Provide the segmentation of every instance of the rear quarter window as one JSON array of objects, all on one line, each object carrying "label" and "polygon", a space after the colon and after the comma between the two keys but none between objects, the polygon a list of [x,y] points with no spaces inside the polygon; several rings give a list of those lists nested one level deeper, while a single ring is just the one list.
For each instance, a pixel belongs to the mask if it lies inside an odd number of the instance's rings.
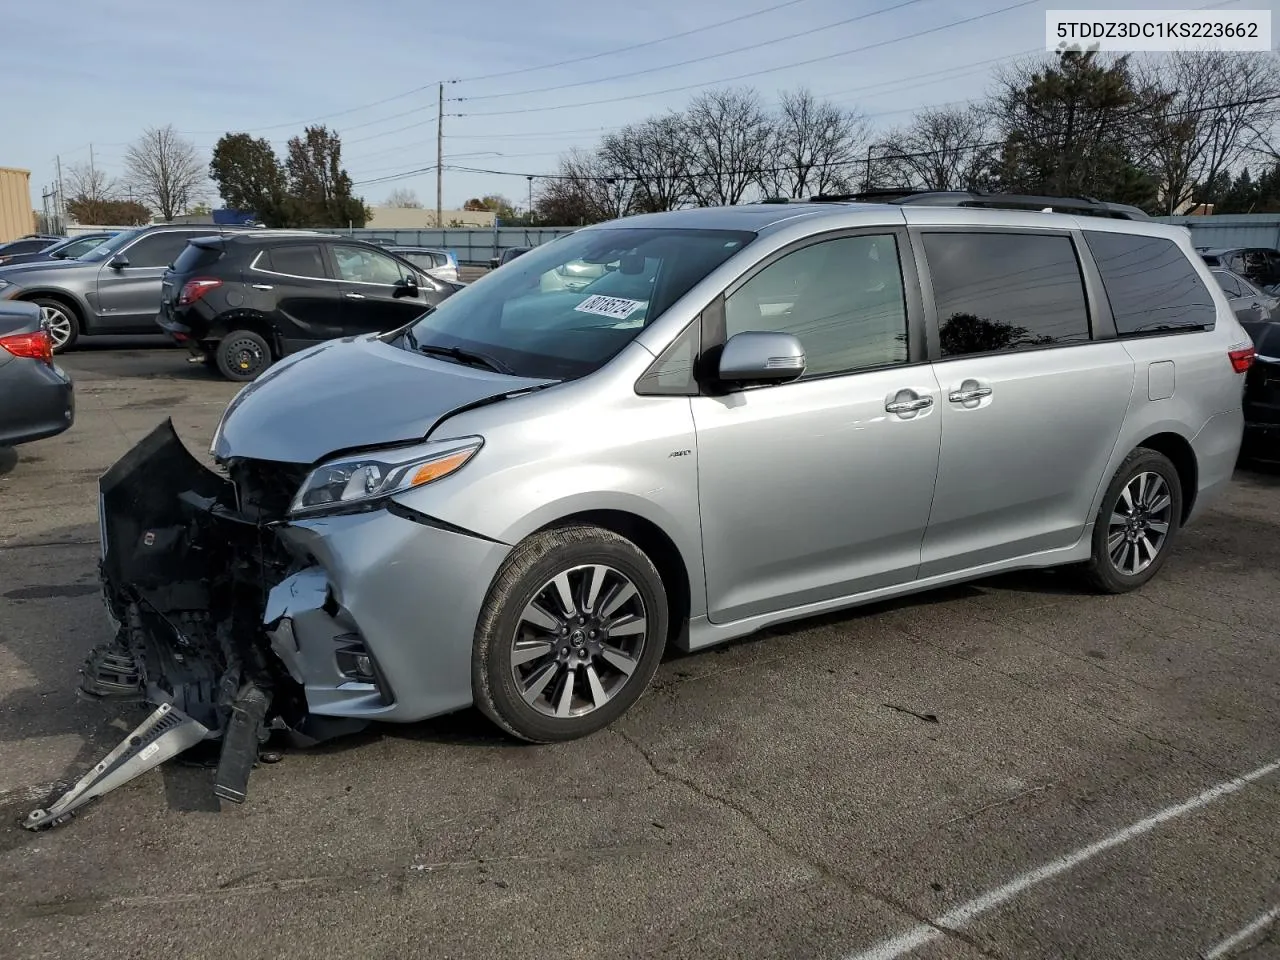
[{"label": "rear quarter window", "polygon": [[208,268],[222,258],[224,250],[220,247],[209,247],[189,243],[173,262],[172,271],[179,273],[187,273]]},{"label": "rear quarter window", "polygon": [[1213,329],[1216,318],[1216,306],[1209,291],[1178,245],[1168,238],[1085,230],[1085,237],[1101,275],[1119,336],[1138,336],[1181,330]]}]

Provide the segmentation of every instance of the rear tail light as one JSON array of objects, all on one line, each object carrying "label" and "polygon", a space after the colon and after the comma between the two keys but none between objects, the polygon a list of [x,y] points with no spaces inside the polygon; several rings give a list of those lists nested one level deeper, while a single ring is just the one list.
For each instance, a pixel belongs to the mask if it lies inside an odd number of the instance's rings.
[{"label": "rear tail light", "polygon": [[1229,350],[1228,354],[1233,370],[1237,373],[1246,373],[1256,358],[1256,349],[1251,345],[1237,345]]},{"label": "rear tail light", "polygon": [[52,366],[53,360],[52,340],[48,332],[43,329],[32,333],[17,334],[0,337],[0,347],[17,357],[35,359]]},{"label": "rear tail light", "polygon": [[189,305],[196,302],[209,293],[222,285],[222,281],[208,278],[196,278],[185,282],[179,294],[178,305]]}]

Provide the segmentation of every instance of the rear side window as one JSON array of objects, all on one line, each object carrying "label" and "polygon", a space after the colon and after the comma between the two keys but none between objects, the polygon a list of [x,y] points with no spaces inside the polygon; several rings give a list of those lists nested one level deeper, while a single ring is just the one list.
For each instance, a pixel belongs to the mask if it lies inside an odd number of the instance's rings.
[{"label": "rear side window", "polygon": [[1233,275],[1223,272],[1214,272],[1214,276],[1222,290],[1230,297],[1237,298],[1242,295],[1240,287]]},{"label": "rear side window", "polygon": [[1182,329],[1212,329],[1217,312],[1211,294],[1177,244],[1166,238],[1086,230],[1085,236],[1101,274],[1119,335],[1123,337]]},{"label": "rear side window", "polygon": [[1066,236],[1036,234],[947,232],[924,234],[923,239],[938,317],[942,358],[1090,341],[1090,327],[1082,277],[1071,239]]},{"label": "rear side window", "polygon": [[311,244],[300,244],[274,247],[265,250],[259,263],[267,269],[277,273],[298,277],[326,279],[323,254],[319,245]]},{"label": "rear side window", "polygon": [[173,262],[172,268],[175,273],[187,273],[207,268],[217,262],[223,254],[223,249],[219,246],[211,247],[189,243]]},{"label": "rear side window", "polygon": [[189,239],[194,235],[190,233],[172,232],[165,231],[146,235],[122,252],[128,260],[128,267],[164,267],[170,265],[173,261],[185,248]]}]

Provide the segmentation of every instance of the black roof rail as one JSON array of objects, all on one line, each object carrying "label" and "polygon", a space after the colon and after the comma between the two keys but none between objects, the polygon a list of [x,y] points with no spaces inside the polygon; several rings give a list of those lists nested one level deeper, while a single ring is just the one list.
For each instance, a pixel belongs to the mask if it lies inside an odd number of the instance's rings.
[{"label": "black roof rail", "polygon": [[821,195],[810,198],[814,202],[878,202],[905,205],[948,206],[1019,210],[1031,210],[1070,213],[1130,220],[1149,220],[1150,216],[1136,206],[1105,201],[1090,197],[1061,197],[999,193],[979,191],[947,191],[925,192],[902,189],[888,189],[841,195]]}]

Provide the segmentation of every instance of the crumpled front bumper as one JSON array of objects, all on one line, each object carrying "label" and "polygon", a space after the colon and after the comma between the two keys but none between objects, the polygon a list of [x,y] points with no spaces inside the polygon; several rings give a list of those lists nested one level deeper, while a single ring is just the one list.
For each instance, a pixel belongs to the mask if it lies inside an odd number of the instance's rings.
[{"label": "crumpled front bumper", "polygon": [[250,683],[270,697],[264,726],[290,730],[316,740],[356,728],[371,720],[415,721],[471,704],[471,652],[476,619],[489,585],[510,547],[460,530],[396,505],[365,512],[292,521],[260,514],[234,482],[204,467],[188,453],[167,421],[104,475],[100,484],[101,570],[107,605],[119,626],[116,640],[91,656],[81,687],[89,696],[174,704],[218,735],[232,719],[237,695]]}]

